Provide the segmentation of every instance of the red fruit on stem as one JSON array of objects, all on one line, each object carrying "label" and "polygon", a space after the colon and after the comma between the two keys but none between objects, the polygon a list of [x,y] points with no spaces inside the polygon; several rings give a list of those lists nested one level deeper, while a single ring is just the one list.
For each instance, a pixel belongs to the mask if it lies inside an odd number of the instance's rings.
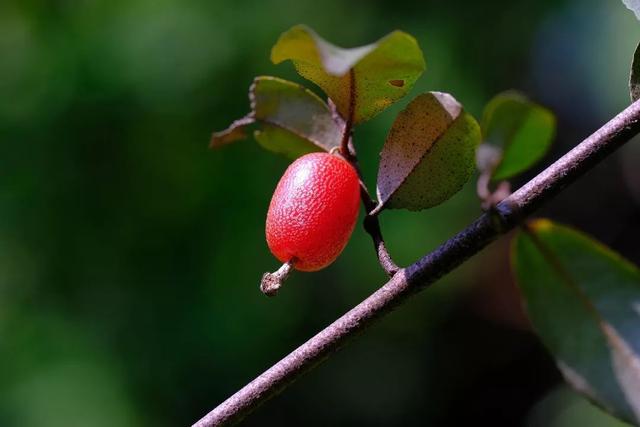
[{"label": "red fruit on stem", "polygon": [[359,179],[356,171],[352,165],[342,158],[326,153],[311,153],[299,158],[290,165],[279,182],[270,203],[266,223],[266,237],[269,248],[276,258],[285,263],[292,261],[295,269],[302,271],[314,271],[322,269],[333,262],[345,247],[354,228],[358,215],[360,195]]}]

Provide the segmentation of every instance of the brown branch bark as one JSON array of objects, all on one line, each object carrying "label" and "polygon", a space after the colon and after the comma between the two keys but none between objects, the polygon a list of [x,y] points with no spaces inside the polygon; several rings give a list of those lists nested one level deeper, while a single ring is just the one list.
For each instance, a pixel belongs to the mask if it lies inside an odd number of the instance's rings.
[{"label": "brown branch bark", "polygon": [[354,148],[351,162],[355,167],[360,179],[360,187],[361,199],[365,208],[366,214],[364,221],[364,229],[372,238],[373,243],[379,263],[388,276],[392,277],[400,268],[393,260],[387,249],[382,233],[378,217],[377,215],[372,215],[372,211],[376,208],[377,204],[375,200],[371,197],[367,187],[363,180],[361,172],[358,164],[356,152]]},{"label": "brown branch bark", "polygon": [[366,212],[366,216],[364,222],[364,229],[371,236],[378,260],[381,266],[387,275],[391,277],[399,270],[399,266],[394,262],[386,247],[377,214],[371,215],[377,205],[376,201],[372,198],[366,185],[358,162],[357,153],[352,138],[354,119],[357,100],[355,73],[352,68],[349,73],[350,85],[350,99],[348,115],[346,119],[341,117],[331,99],[327,100],[335,121],[343,127],[343,132],[340,147],[340,152],[343,157],[353,165],[357,172],[360,180],[361,198]]},{"label": "brown branch bark", "polygon": [[228,425],[237,422],[258,406],[283,389],[302,374],[318,364],[343,345],[349,338],[371,326],[375,320],[386,314],[412,296],[455,268],[485,247],[497,237],[514,227],[546,201],[589,170],[635,135],[640,133],[640,101],[636,101],[597,131],[495,207],[492,211],[480,216],[477,220],[429,254],[408,267],[400,270],[385,284],[370,296],[316,335],[274,365],[206,415],[193,426],[200,427]]}]

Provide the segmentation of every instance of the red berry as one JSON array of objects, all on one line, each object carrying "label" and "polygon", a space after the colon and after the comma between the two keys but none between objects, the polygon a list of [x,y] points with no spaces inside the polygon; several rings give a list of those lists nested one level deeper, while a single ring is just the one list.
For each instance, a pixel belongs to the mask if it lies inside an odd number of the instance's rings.
[{"label": "red berry", "polygon": [[301,157],[290,165],[279,182],[272,198],[266,220],[266,237],[269,248],[276,258],[283,262],[293,261],[295,269],[303,271],[314,271],[324,268],[335,260],[345,247],[354,228],[358,216],[360,192],[358,176],[353,166],[340,157],[326,153],[312,153]]}]

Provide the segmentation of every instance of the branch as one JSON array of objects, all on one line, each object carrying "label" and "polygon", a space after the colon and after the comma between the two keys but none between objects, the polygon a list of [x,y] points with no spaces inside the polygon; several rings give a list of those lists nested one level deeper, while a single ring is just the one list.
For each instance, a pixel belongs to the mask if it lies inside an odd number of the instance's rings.
[{"label": "branch", "polygon": [[485,212],[491,209],[511,194],[511,184],[507,181],[502,181],[498,183],[495,190],[492,191],[490,187],[492,175],[495,168],[490,169],[480,173],[477,183],[477,195],[481,202],[481,207]]},{"label": "branch", "polygon": [[366,214],[363,225],[366,232],[371,235],[378,260],[380,264],[389,277],[393,277],[400,268],[392,259],[387,249],[381,230],[379,220],[377,214],[371,215],[372,211],[376,208],[377,204],[370,194],[363,180],[354,149],[353,149],[351,162],[355,168],[360,178],[360,187],[361,199],[366,210]]},{"label": "branch", "polygon": [[343,132],[340,147],[340,152],[343,157],[355,167],[360,181],[360,187],[361,199],[366,211],[366,216],[364,222],[364,228],[367,233],[371,235],[378,260],[381,266],[390,278],[399,270],[399,266],[392,259],[386,247],[377,214],[370,215],[377,205],[376,201],[372,198],[364,181],[362,173],[358,163],[357,154],[352,138],[352,133],[356,104],[355,74],[352,68],[349,73],[350,83],[350,99],[348,116],[346,120],[338,113],[334,103],[328,98],[328,104],[332,113],[333,119],[343,127]]},{"label": "branch", "polygon": [[377,215],[372,215],[371,213],[376,206],[375,202],[370,196],[366,187],[361,185],[361,197],[365,205],[367,214],[364,220],[364,228],[367,233],[371,235],[376,253],[380,264],[389,277],[393,277],[401,268],[394,262],[387,249],[382,234],[378,217]]},{"label": "branch", "polygon": [[279,392],[305,372],[316,366],[357,333],[368,328],[378,319],[480,251],[497,237],[514,227],[542,204],[585,173],[640,131],[640,101],[636,101],[597,131],[495,207],[495,211],[483,215],[465,229],[410,266],[400,270],[385,284],[370,296],[266,371],[218,406],[193,426],[206,427],[226,425],[237,422],[258,406]]}]

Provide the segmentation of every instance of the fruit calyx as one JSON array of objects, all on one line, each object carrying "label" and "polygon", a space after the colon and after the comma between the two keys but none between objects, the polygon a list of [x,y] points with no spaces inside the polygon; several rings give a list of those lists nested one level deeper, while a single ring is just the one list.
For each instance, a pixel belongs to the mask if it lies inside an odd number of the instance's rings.
[{"label": "fruit calyx", "polygon": [[293,261],[288,261],[283,264],[278,270],[272,273],[268,272],[264,273],[261,280],[260,287],[261,292],[270,297],[275,296],[293,268]]}]

